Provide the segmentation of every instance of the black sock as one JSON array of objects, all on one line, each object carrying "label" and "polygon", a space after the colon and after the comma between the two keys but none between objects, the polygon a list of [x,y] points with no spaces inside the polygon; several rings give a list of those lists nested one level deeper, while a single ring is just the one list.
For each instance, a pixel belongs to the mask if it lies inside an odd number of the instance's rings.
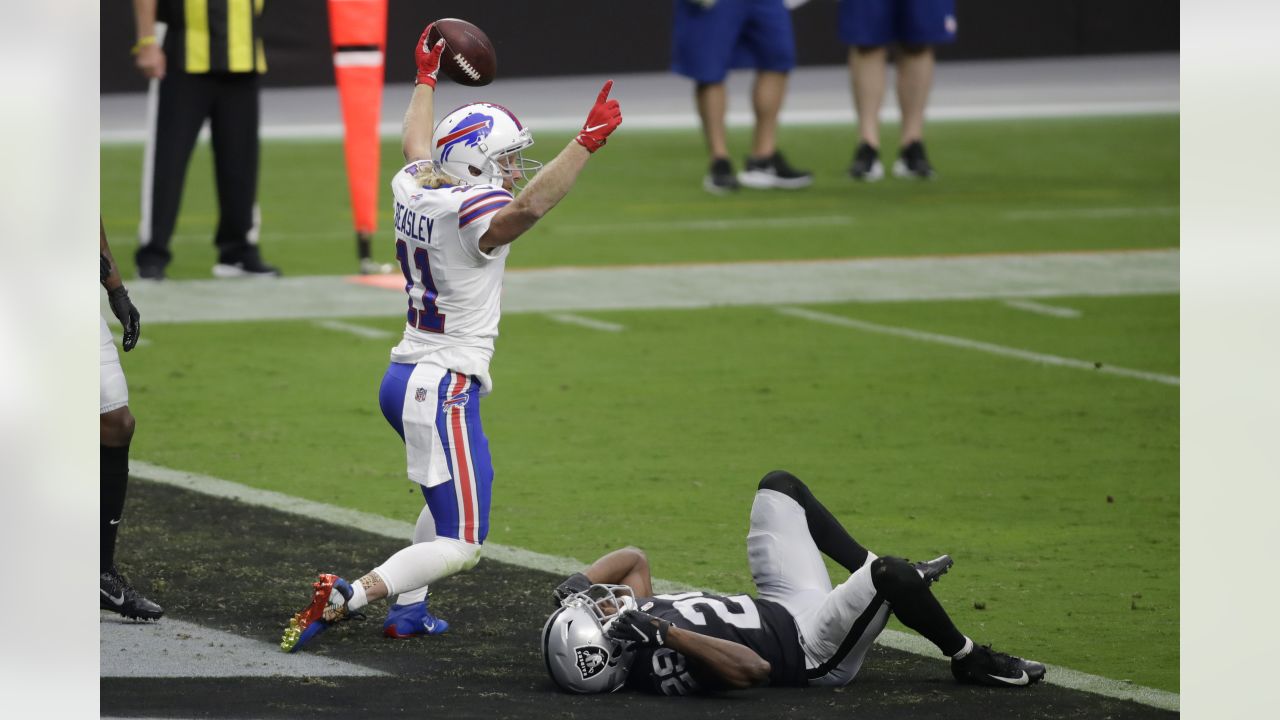
[{"label": "black sock", "polygon": [[867,561],[868,551],[856,541],[832,514],[821,504],[804,483],[793,475],[784,471],[774,471],[765,476],[759,484],[760,488],[778,491],[791,497],[804,508],[810,534],[821,552],[834,560],[851,573],[860,568]]},{"label": "black sock", "polygon": [[128,480],[128,460],[129,446],[113,447],[102,445],[100,449],[100,572],[107,572],[114,565],[114,553],[118,529],[124,507]]},{"label": "black sock", "polygon": [[963,649],[967,639],[955,626],[946,611],[932,594],[927,584],[911,564],[899,558],[884,556],[872,563],[871,578],[877,592],[886,598],[894,615],[905,625],[931,641],[947,656],[951,656]]}]

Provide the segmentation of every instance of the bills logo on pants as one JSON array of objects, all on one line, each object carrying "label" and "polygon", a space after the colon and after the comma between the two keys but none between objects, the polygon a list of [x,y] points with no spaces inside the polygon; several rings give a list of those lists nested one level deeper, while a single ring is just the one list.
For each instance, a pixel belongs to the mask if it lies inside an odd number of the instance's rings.
[{"label": "bills logo on pants", "polygon": [[[380,403],[385,417],[406,442],[409,478],[420,484],[435,522],[437,536],[454,538],[469,543],[482,543],[487,535],[493,471],[487,439],[483,432],[480,415],[480,383],[472,377],[428,364],[413,365],[392,363],[383,379],[380,395]],[[435,387],[424,402],[405,402],[411,392],[417,401],[418,387]]]}]

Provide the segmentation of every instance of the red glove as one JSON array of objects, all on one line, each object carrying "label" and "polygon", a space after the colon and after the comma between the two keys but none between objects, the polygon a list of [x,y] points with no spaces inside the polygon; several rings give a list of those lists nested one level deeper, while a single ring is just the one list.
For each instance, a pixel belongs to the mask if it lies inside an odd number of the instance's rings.
[{"label": "red glove", "polygon": [[593,106],[582,129],[575,139],[580,144],[592,154],[605,144],[608,136],[622,123],[622,116],[618,100],[607,99],[614,81],[608,80],[604,85]]},{"label": "red glove", "polygon": [[435,23],[431,23],[425,28],[415,49],[415,59],[418,70],[416,78],[416,84],[425,84],[433,88],[435,87],[440,66],[441,55],[445,45],[443,37],[432,47],[428,47],[429,37]]}]

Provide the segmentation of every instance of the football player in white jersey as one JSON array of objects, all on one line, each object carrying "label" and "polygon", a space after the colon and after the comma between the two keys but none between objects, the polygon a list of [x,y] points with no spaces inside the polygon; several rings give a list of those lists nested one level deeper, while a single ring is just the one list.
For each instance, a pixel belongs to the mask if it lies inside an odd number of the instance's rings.
[{"label": "football player in white jersey", "polygon": [[603,86],[580,133],[545,168],[523,158],[522,152],[534,143],[531,132],[506,107],[476,102],[448,113],[433,130],[434,88],[444,40],[428,47],[429,25],[416,45],[417,84],[404,120],[403,149],[407,164],[392,180],[396,253],[406,282],[407,320],[403,338],[394,349],[379,392],[383,414],[405,441],[409,479],[420,484],[425,500],[411,544],[354,583],[326,573],[313,586],[312,603],[292,619],[282,638],[281,649],[294,651],[347,614],[381,598],[394,597],[383,632],[397,638],[439,634],[449,627],[427,609],[427,585],[476,565],[487,533],[493,470],[481,423],[480,402],[493,388],[488,369],[498,331],[503,273],[509,246],[565,197],[586,163],[622,121],[619,103],[609,98],[612,80]]},{"label": "football player in white jersey", "polygon": [[[100,318],[100,608],[134,619],[154,620],[163,616],[162,608],[136,591],[117,570],[114,558],[118,527],[122,520],[128,481],[128,453],[136,422],[128,407],[128,388],[117,351],[105,320]],[[123,328],[122,346],[127,353],[135,347],[140,333],[140,315],[130,299],[112,255],[100,220],[100,282],[108,292],[109,306]]]}]

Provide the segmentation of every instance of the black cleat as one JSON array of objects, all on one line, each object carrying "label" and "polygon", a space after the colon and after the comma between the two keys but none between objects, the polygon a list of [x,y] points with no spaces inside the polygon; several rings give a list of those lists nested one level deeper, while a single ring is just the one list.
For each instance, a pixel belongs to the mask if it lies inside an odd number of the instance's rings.
[{"label": "black cleat", "polygon": [[139,594],[113,566],[109,571],[100,574],[100,609],[113,611],[129,619],[158,620],[163,614],[163,609],[155,603]]},{"label": "black cleat", "polygon": [[703,180],[703,189],[710,193],[720,195],[728,194],[739,189],[739,181],[733,170],[730,160],[726,158],[718,158],[712,161],[708,174]]},{"label": "black cleat", "polygon": [[924,146],[921,141],[915,141],[902,148],[898,159],[895,163],[893,171],[895,176],[899,178],[932,179],[934,175],[934,170],[926,155]]},{"label": "black cleat", "polygon": [[1027,686],[1040,681],[1045,675],[1046,669],[1043,664],[994,651],[988,646],[975,646],[967,656],[958,660],[953,658],[951,664],[952,673],[958,682],[996,687]]},{"label": "black cleat", "polygon": [[282,272],[275,266],[265,263],[261,258],[256,249],[246,254],[242,259],[234,262],[220,261],[213,268],[212,273],[215,278],[268,277],[272,278],[281,276]]},{"label": "black cleat", "polygon": [[856,180],[872,182],[880,180],[884,174],[884,170],[879,158],[878,149],[863,141],[856,148],[853,161],[848,171],[850,176]]},{"label": "black cleat", "polygon": [[913,564],[913,566],[921,575],[928,586],[938,580],[942,575],[946,574],[954,562],[949,555],[944,555],[929,561],[925,561]]},{"label": "black cleat", "polygon": [[165,279],[165,266],[156,264],[142,264],[137,266],[137,275],[139,279],[160,281]]}]

